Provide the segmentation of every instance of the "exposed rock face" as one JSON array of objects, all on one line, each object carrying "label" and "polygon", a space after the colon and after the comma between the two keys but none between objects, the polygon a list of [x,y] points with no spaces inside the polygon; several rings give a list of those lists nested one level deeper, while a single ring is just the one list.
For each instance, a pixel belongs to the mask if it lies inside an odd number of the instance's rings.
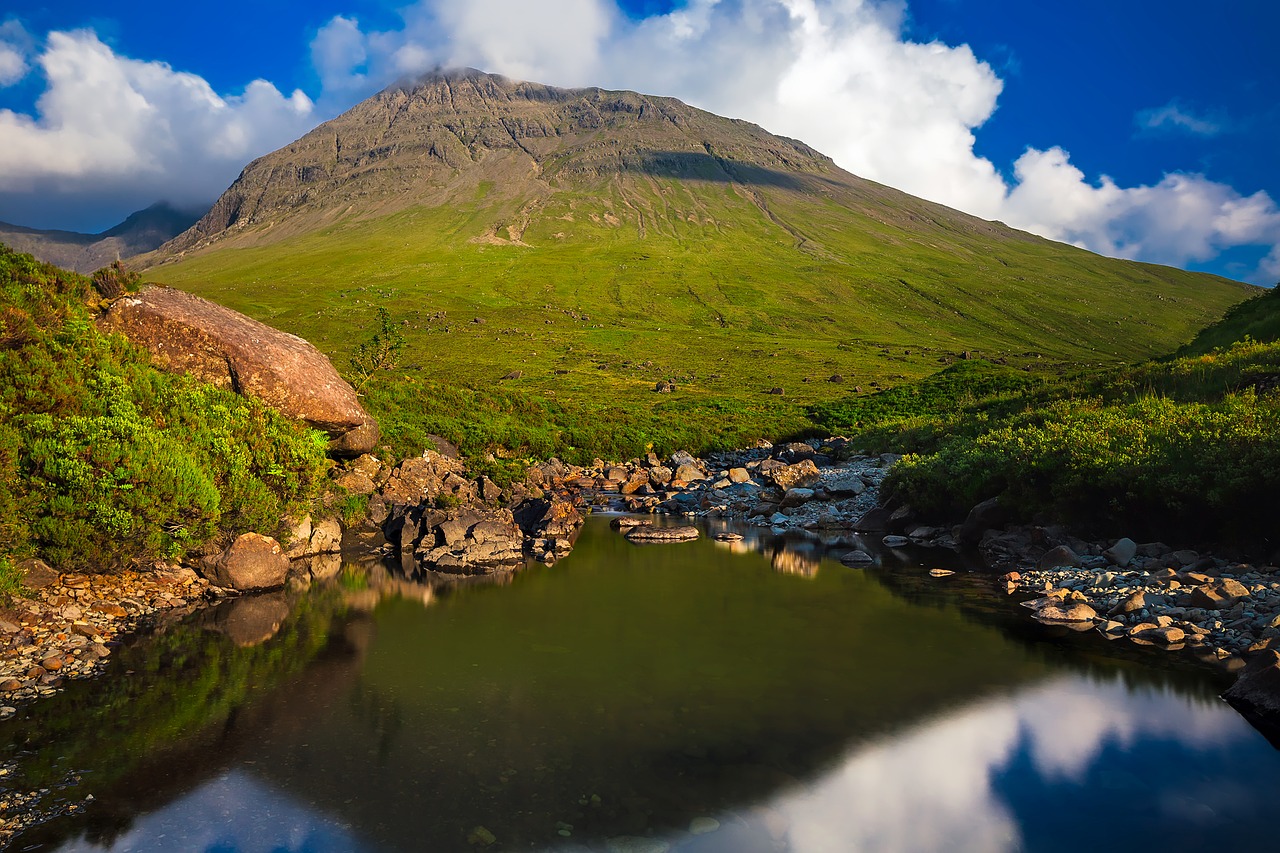
[{"label": "exposed rock face", "polygon": [[289,567],[289,561],[280,545],[275,539],[256,533],[247,533],[240,536],[212,565],[208,574],[209,578],[218,585],[244,591],[279,587],[284,583]]},{"label": "exposed rock face", "polygon": [[118,299],[98,322],[103,330],[120,332],[136,344],[148,350],[159,365],[175,372],[182,372],[265,403],[288,417],[300,419],[332,436],[334,451],[355,456],[373,449],[379,438],[378,425],[362,408],[353,389],[314,346],[300,338],[275,329],[232,310],[187,293],[164,287],[155,287]]}]

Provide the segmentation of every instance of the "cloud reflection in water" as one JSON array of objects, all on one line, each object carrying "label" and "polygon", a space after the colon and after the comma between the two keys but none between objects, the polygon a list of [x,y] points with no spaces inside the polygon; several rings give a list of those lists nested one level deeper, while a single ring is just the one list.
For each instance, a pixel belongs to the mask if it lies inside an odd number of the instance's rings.
[{"label": "cloud reflection in water", "polygon": [[1141,740],[1172,740],[1192,750],[1210,750],[1258,735],[1228,708],[1162,690],[1130,688],[1118,678],[1100,681],[1070,676],[964,708],[893,738],[855,749],[840,766],[802,792],[786,794],[769,806],[790,822],[789,841],[794,853],[828,853],[832,851],[995,851],[1024,849],[1024,828],[1001,792],[1000,778],[1020,758],[1028,759],[1041,786],[1066,783],[1082,784],[1106,748],[1128,751]]}]

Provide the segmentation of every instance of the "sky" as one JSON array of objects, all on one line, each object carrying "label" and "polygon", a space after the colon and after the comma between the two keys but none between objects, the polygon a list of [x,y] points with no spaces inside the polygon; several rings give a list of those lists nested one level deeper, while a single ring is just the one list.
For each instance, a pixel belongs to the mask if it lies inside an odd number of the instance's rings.
[{"label": "sky", "polygon": [[1012,0],[680,0],[224,0],[216,5],[145,1],[104,4],[96,0],[10,0],[0,11],[0,222],[97,232],[161,198],[194,209],[210,205],[250,160],[283,145],[396,80],[441,67],[465,66],[555,85],[623,88],[666,95],[803,140],[851,172],[962,210],[1109,255],[1175,265],[1271,286],[1280,280],[1280,58],[1272,43],[1280,27],[1280,5],[1271,0],[1080,0],[1065,5]]}]

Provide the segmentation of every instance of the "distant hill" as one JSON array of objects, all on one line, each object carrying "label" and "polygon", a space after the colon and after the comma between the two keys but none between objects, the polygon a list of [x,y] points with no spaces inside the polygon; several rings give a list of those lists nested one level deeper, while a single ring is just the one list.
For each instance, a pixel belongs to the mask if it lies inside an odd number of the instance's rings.
[{"label": "distant hill", "polygon": [[[249,166],[197,224],[145,259],[148,278],[184,287],[310,339],[341,361],[379,306],[387,309],[409,338],[406,362],[397,380],[502,387],[658,421],[731,419],[803,426],[805,405],[925,376],[969,351],[1017,367],[1140,360],[1178,347],[1257,289],[1218,277],[1101,256],[977,218],[852,175],[806,144],[666,98],[597,89],[562,89],[470,71],[439,73],[389,88]],[[653,394],[659,379],[675,380],[675,395]]]},{"label": "distant hill", "polygon": [[0,222],[0,241],[17,251],[30,254],[43,261],[82,273],[92,272],[115,261],[151,251],[185,230],[200,218],[201,212],[178,210],[163,201],[132,214],[121,223],[99,234],[86,234],[68,231],[35,229]]}]

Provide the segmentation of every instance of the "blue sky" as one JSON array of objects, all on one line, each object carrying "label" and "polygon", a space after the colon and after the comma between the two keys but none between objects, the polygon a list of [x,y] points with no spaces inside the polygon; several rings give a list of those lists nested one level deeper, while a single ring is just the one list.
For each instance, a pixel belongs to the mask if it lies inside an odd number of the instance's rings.
[{"label": "blue sky", "polygon": [[[470,0],[320,0],[297,2],[226,0],[214,7],[156,2],[115,3],[63,0],[17,6],[0,15],[0,151],[0,221],[97,231],[161,196],[192,205],[211,202],[248,160],[282,145],[408,71],[454,62],[561,85],[600,85],[668,94],[809,142],[855,173],[991,218],[1111,254],[1173,264],[1270,284],[1280,278],[1280,55],[1271,43],[1280,28],[1280,5],[1266,0],[1034,3],[1005,0],[691,0],[678,4],[648,0]],[[117,122],[144,126],[136,133],[110,126]]]}]

